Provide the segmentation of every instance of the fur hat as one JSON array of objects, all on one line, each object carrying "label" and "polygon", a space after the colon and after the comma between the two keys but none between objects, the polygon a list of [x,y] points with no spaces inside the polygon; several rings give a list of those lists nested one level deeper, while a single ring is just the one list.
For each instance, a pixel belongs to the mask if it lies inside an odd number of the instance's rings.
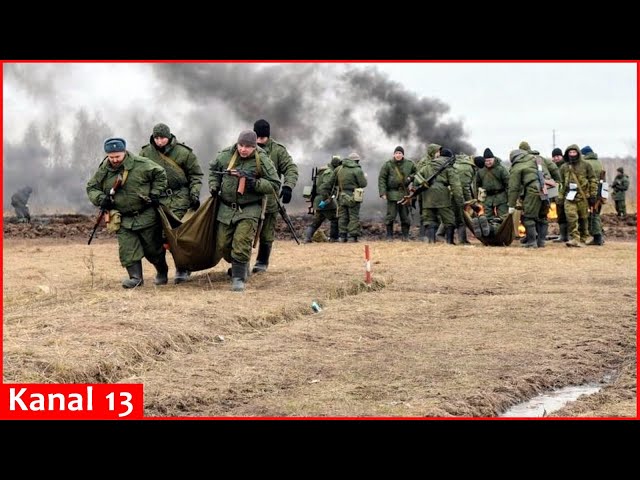
[{"label": "fur hat", "polygon": [[394,155],[397,152],[401,152],[404,156],[404,150],[402,146],[397,146],[394,150]]},{"label": "fur hat", "polygon": [[121,138],[110,138],[104,141],[104,149],[105,153],[121,152],[126,151],[126,141]]},{"label": "fur hat", "polygon": [[236,143],[250,146],[255,147],[257,146],[257,137],[256,133],[252,130],[243,130],[240,134]]},{"label": "fur hat", "polygon": [[167,138],[171,138],[171,133],[169,128],[167,125],[162,123],[159,123],[153,127],[153,135],[151,135],[155,138],[160,137]]},{"label": "fur hat", "polygon": [[552,150],[552,157],[559,155],[562,156],[563,154],[562,150],[559,148],[557,147]]},{"label": "fur hat", "polygon": [[483,156],[485,159],[490,158],[496,158],[490,149],[491,148],[486,148],[484,151]]},{"label": "fur hat", "polygon": [[262,119],[258,119],[254,124],[253,131],[256,133],[257,137],[270,137],[270,125],[267,120]]}]

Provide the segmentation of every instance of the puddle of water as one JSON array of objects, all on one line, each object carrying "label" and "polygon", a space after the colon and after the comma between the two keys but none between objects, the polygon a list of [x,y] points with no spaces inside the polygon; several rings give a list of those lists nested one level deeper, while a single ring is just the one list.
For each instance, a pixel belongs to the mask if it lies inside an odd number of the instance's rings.
[{"label": "puddle of water", "polygon": [[599,391],[603,386],[599,384],[588,384],[586,385],[565,387],[546,394],[539,395],[526,402],[513,406],[498,417],[523,417],[527,418],[534,417],[542,417],[546,414],[559,410],[569,402],[574,401],[579,397],[583,395],[590,395]]}]

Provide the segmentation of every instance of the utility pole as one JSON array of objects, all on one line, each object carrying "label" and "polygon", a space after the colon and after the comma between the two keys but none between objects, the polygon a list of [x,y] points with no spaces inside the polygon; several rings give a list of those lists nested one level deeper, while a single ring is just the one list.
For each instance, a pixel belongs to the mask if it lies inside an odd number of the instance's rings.
[{"label": "utility pole", "polygon": [[556,148],[556,142],[555,133],[555,129],[552,130],[553,134],[552,141],[553,144],[552,149]]}]

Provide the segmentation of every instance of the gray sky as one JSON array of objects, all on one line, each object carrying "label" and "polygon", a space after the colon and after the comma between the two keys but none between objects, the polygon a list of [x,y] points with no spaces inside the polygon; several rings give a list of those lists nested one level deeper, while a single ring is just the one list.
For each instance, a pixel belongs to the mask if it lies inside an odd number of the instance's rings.
[{"label": "gray sky", "polygon": [[572,143],[588,144],[602,157],[635,155],[637,111],[636,63],[374,63],[196,64],[108,63],[4,63],[3,128],[4,153],[3,164],[5,209],[12,191],[27,183],[34,185],[34,201],[58,210],[92,211],[83,188],[103,156],[102,141],[111,136],[123,136],[134,154],[148,141],[154,123],[166,122],[178,138],[193,148],[205,173],[218,150],[234,143],[240,130],[251,128],[255,119],[266,118],[272,125],[272,136],[286,145],[301,169],[292,207],[302,210],[301,188],[308,183],[311,167],[326,164],[332,154],[346,155],[357,149],[371,186],[365,204],[377,209],[377,174],[382,163],[391,157],[395,145],[403,145],[408,158],[418,159],[424,155],[427,143],[435,142],[471,154],[481,154],[486,146],[503,159],[524,139],[546,156],[551,154],[553,128],[556,132],[556,144],[562,148]]}]

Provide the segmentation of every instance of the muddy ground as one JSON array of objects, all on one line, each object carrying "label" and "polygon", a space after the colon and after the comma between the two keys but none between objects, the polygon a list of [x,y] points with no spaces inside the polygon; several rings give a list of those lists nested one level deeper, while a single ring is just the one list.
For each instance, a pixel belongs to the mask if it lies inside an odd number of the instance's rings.
[{"label": "muddy ground", "polygon": [[[125,272],[117,260],[117,241],[102,231],[90,246],[85,245],[94,219],[70,215],[36,218],[32,225],[5,223],[3,275],[3,373],[5,382],[100,383],[143,383],[146,417],[465,417],[497,417],[501,412],[540,393],[565,386],[607,381],[601,392],[571,404],[551,416],[590,418],[617,417],[637,418],[636,389],[637,261],[635,215],[625,222],[605,217],[606,246],[575,249],[551,243],[543,250],[484,247],[470,235],[472,247],[379,241],[385,232],[381,224],[365,224],[364,239],[372,252],[372,285],[364,284],[364,244],[295,244],[280,225],[269,272],[250,276],[245,293],[230,292],[225,261],[208,270],[194,273],[188,284],[154,287],[152,266],[144,261],[145,285],[130,291],[120,287]],[[311,216],[292,217],[300,235]],[[310,307],[315,299],[323,309],[317,314]]]}]

